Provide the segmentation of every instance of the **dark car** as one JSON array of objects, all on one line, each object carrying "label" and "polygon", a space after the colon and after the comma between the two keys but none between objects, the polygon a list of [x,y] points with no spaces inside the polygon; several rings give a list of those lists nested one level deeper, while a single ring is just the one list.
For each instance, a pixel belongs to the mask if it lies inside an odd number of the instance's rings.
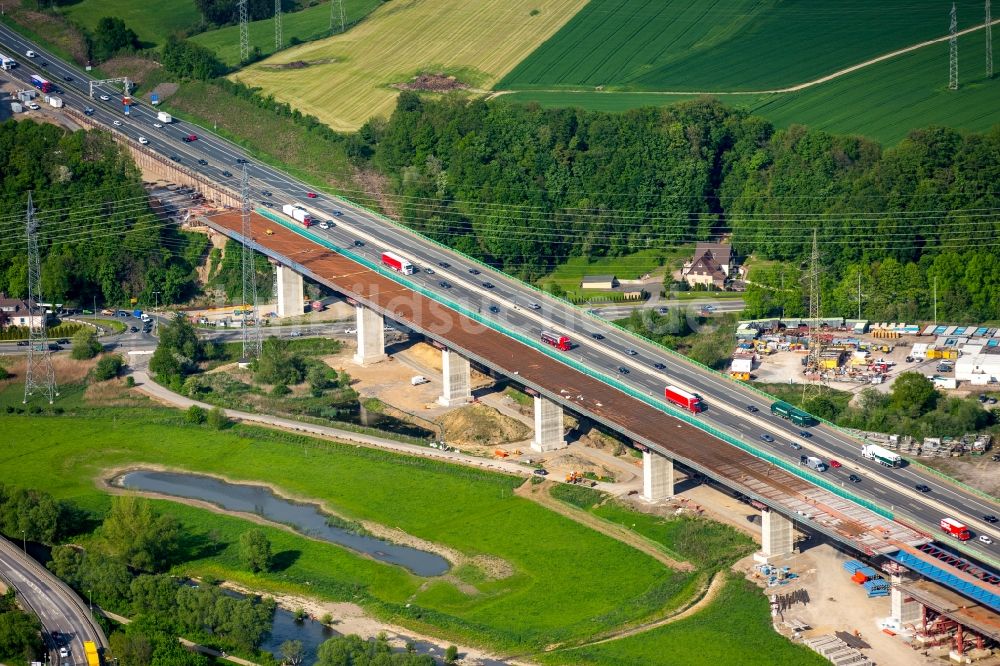
[{"label": "dark car", "polygon": [[761,436],[760,434],[760,439],[768,443],[772,443],[775,441],[773,437],[771,435],[767,434],[762,434]]},{"label": "dark car", "polygon": [[606,338],[603,334],[596,332],[592,333],[591,332],[591,337],[596,340],[602,340]]},{"label": "dark car", "polygon": [[442,261],[438,262],[439,267],[447,269],[448,268],[450,268],[450,264],[447,262]]},{"label": "dark car", "polygon": [[337,226],[333,219],[327,219],[326,222],[331,228],[335,227]]},{"label": "dark car", "polygon": [[548,475],[548,471],[544,469],[535,469],[534,471],[533,469],[533,474],[541,476],[546,476]]},{"label": "dark car", "polygon": [[469,273],[473,275],[477,275],[482,274],[480,270],[476,268],[472,268],[468,270]]},{"label": "dark car", "polygon": [[59,351],[63,349],[64,348],[60,345],[55,343],[49,343],[48,348],[51,351]]},{"label": "dark car", "polygon": [[812,433],[811,433],[807,431],[799,431],[799,435],[802,437],[807,439],[812,437]]},{"label": "dark car", "polygon": [[360,240],[355,240],[354,242],[354,246],[358,247],[362,247],[365,245],[364,241]]},{"label": "dark car", "polygon": [[170,158],[172,161],[179,162],[181,161],[181,158],[179,156],[175,155],[171,155]]},{"label": "dark car", "polygon": [[795,450],[801,450],[802,446],[796,442],[793,441],[789,443],[789,446]]},{"label": "dark car", "polygon": [[250,161],[244,158],[238,158],[235,160],[237,164],[246,164]]},{"label": "dark car", "polygon": [[17,346],[28,346],[29,342],[25,340],[21,340],[17,342]]},{"label": "dark car", "polygon": [[861,477],[855,474],[851,474],[849,477],[849,480],[854,483],[858,483],[861,481]]},{"label": "dark car", "polygon": [[267,200],[263,200],[262,199],[261,204],[267,207],[271,207],[271,208],[275,207],[275,203],[271,201]]},{"label": "dark car", "polygon": [[66,75],[64,77],[63,75],[63,80],[67,82],[70,82],[74,80],[72,76]]},{"label": "dark car", "polygon": [[208,164],[207,160],[203,159],[198,159],[198,164],[205,166],[209,165]]},{"label": "dark car", "polygon": [[59,344],[63,345],[70,344],[70,340],[65,338],[62,338],[55,341]]},{"label": "dark car", "polygon": [[759,410],[756,406],[752,405],[748,405],[747,404],[746,409],[749,413],[757,413]]},{"label": "dark car", "polygon": [[492,305],[488,308],[491,313],[492,313],[496,314],[500,312],[500,308],[498,306]]},{"label": "dark car", "polygon": [[94,114],[95,110],[91,107],[85,107],[84,112],[84,114],[88,116],[92,116]]},{"label": "dark car", "polygon": [[984,403],[988,402],[987,401],[988,397],[984,392],[983,394],[979,394],[978,398],[979,402]]},{"label": "dark car", "polygon": [[660,362],[653,363],[653,367],[658,370],[664,370],[666,369],[666,365]]},{"label": "dark car", "polygon": [[983,520],[989,523],[997,523],[998,521],[997,517],[991,514],[988,514],[983,516]]},{"label": "dark car", "polygon": [[624,367],[625,366],[619,366],[618,368],[618,372],[624,375],[626,375],[630,373],[629,369]]},{"label": "dark car", "polygon": [[221,172],[224,177],[232,177],[233,175],[232,173],[227,170],[225,170]]},{"label": "dark car", "polygon": [[137,333],[139,329],[135,326],[131,326],[129,330],[130,330],[131,333]]},{"label": "dark car", "polygon": [[48,63],[46,61],[42,61],[39,63],[40,67],[48,67]]},{"label": "dark car", "polygon": [[333,213],[334,215],[339,217],[342,216],[343,216],[343,212],[339,210],[335,210]]},{"label": "dark car", "polygon": [[272,197],[273,195],[273,193],[271,191],[267,190],[262,190],[262,195],[268,197]]},{"label": "dark car", "polygon": [[493,283],[487,281],[482,283],[483,287],[487,288],[488,289],[492,289],[496,286],[492,284]]},{"label": "dark car", "polygon": [[918,484],[914,486],[916,490],[922,493],[927,493],[931,492],[931,488],[928,485],[924,484]]},{"label": "dark car", "polygon": [[439,282],[439,286],[445,289],[449,289],[453,286],[447,281],[443,280]]}]

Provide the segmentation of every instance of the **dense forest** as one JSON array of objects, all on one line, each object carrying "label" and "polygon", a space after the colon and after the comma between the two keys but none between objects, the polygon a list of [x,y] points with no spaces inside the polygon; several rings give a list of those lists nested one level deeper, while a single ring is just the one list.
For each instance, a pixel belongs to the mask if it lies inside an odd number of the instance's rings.
[{"label": "dense forest", "polygon": [[133,297],[143,304],[152,304],[157,290],[160,303],[180,302],[192,296],[196,288],[194,266],[207,249],[207,240],[204,235],[179,232],[174,225],[159,220],[150,208],[141,175],[128,154],[119,149],[107,134],[96,132],[70,132],[50,124],[8,121],[0,126],[0,199],[4,213],[0,221],[4,239],[0,244],[0,291],[19,298],[27,295],[27,273],[25,224],[26,193],[31,191],[39,227],[43,299],[47,301],[79,304],[88,307],[94,303],[125,304]]},{"label": "dense forest", "polygon": [[644,248],[669,247],[713,237],[728,237],[741,257],[751,256],[761,266],[747,295],[750,316],[805,314],[801,277],[815,230],[822,264],[823,315],[857,315],[859,282],[863,317],[897,320],[931,316],[936,281],[939,318],[996,319],[1000,310],[1000,248],[997,243],[1000,171],[1000,127],[985,135],[963,134],[944,128],[919,129],[891,150],[862,137],[836,136],[798,126],[780,131],[764,120],[707,99],[661,108],[640,109],[618,114],[492,102],[424,98],[404,91],[390,120],[372,120],[348,141],[355,159],[375,167],[390,179],[393,203],[407,223],[436,239],[530,280],[539,277],[570,256],[622,256]]}]

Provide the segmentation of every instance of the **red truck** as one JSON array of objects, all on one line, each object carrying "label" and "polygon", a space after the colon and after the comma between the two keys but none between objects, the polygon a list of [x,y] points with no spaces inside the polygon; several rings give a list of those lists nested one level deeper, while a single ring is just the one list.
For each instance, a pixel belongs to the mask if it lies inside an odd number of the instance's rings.
[{"label": "red truck", "polygon": [[382,254],[381,259],[382,263],[393,270],[408,275],[415,273],[415,267],[407,260],[398,254],[390,251],[387,251]]},{"label": "red truck", "polygon": [[572,347],[572,343],[569,337],[564,335],[547,331],[542,331],[540,335],[541,341],[553,346],[562,351],[569,351]]},{"label": "red truck", "polygon": [[951,536],[956,538],[961,541],[966,541],[970,539],[971,535],[967,527],[963,524],[951,518],[944,518],[940,520],[940,527],[942,531]]},{"label": "red truck", "polygon": [[698,413],[704,410],[700,397],[696,394],[685,391],[672,385],[665,386],[665,398],[669,401],[686,409],[694,413]]}]

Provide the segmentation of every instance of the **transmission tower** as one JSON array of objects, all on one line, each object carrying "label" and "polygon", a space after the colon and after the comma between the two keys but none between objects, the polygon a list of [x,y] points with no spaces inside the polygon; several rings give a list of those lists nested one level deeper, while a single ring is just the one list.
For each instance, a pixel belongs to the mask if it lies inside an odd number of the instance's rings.
[{"label": "transmission tower", "polygon": [[807,368],[809,372],[819,373],[821,378],[818,384],[807,384],[804,388],[803,395],[805,399],[807,391],[820,392],[822,385],[822,376],[820,364],[821,348],[822,344],[820,320],[821,316],[820,289],[820,260],[817,230],[814,228],[808,279],[809,301],[809,327],[810,335]]},{"label": "transmission tower", "polygon": [[40,261],[37,238],[37,223],[35,219],[32,198],[29,191],[26,221],[26,232],[28,244],[28,316],[29,340],[24,389],[24,404],[37,391],[41,391],[48,397],[48,401],[51,405],[58,393],[48,342],[46,326],[47,321],[46,308],[38,305],[42,297],[40,285]]},{"label": "transmission tower", "polygon": [[957,24],[957,11],[955,3],[953,2],[950,14],[949,64],[949,89],[954,90],[958,90],[958,47]]},{"label": "transmission tower", "polygon": [[250,53],[248,23],[249,23],[248,12],[248,0],[238,0],[238,4],[240,31],[240,52],[241,62],[246,62],[249,58]]},{"label": "transmission tower", "polygon": [[252,207],[250,197],[248,172],[246,163],[243,167],[241,195],[242,199],[242,276],[243,280],[242,291],[243,302],[242,307],[242,329],[243,359],[247,360],[259,358],[262,346],[262,335],[260,325],[259,306],[257,292],[257,279],[252,246],[251,215]]},{"label": "transmission tower", "polygon": [[991,19],[991,13],[990,0],[985,0],[985,33],[986,55],[986,74],[987,78],[992,78],[993,74],[993,64],[992,43],[991,30],[992,32]]},{"label": "transmission tower", "polygon": [[275,13],[274,18],[275,40],[275,49],[277,50],[281,48],[283,43],[282,34],[282,17],[281,0],[275,0]]},{"label": "transmission tower", "polygon": [[340,27],[340,31],[342,34],[345,30],[345,13],[343,5],[343,0],[331,0],[330,29],[332,34],[337,18],[339,14]]}]

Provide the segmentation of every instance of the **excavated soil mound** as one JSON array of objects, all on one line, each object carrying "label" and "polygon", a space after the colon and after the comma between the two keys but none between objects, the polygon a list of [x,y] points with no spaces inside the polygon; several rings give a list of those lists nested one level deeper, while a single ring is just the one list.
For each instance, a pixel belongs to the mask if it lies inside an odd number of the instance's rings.
[{"label": "excavated soil mound", "polygon": [[531,429],[520,421],[502,414],[493,408],[479,404],[456,409],[442,419],[446,441],[458,446],[469,445],[478,445],[493,446],[512,442],[523,441],[531,435]]},{"label": "excavated soil mound", "polygon": [[441,74],[432,74],[424,73],[416,76],[408,82],[404,83],[393,84],[393,87],[404,90],[413,90],[437,92],[446,92],[454,90],[467,89],[468,85],[459,81],[453,76],[448,76]]}]

